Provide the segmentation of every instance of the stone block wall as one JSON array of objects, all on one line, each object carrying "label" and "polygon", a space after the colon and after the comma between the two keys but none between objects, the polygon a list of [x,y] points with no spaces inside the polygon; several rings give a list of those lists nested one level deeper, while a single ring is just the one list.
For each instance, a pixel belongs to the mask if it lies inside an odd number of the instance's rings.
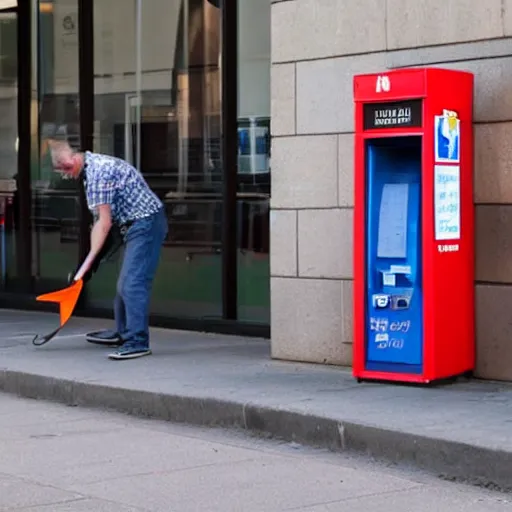
[{"label": "stone block wall", "polygon": [[275,0],[272,5],[272,169],[271,258],[272,356],[281,359],[348,365],[352,362],[353,128],[352,78],[354,74],[423,65],[469,70],[475,74],[475,144],[476,272],[477,374],[483,378],[512,380],[512,0],[357,0]]}]

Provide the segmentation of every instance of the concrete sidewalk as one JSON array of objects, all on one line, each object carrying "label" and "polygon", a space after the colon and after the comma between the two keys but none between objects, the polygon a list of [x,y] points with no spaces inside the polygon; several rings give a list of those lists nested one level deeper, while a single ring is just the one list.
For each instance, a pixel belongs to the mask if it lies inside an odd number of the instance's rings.
[{"label": "concrete sidewalk", "polygon": [[106,408],[138,415],[194,424],[240,428],[306,444],[340,450],[355,451],[394,463],[412,464],[444,477],[512,491],[512,386],[507,384],[472,381],[432,388],[423,388],[355,382],[349,371],[338,368],[280,362],[270,360],[269,341],[156,329],[152,331],[153,356],[132,361],[115,362],[106,359],[107,349],[85,343],[84,332],[113,325],[107,320],[73,319],[60,336],[41,348],[32,347],[31,340],[36,332],[47,332],[55,327],[57,315],[0,310],[0,390],[28,397],[54,400],[68,404]]}]

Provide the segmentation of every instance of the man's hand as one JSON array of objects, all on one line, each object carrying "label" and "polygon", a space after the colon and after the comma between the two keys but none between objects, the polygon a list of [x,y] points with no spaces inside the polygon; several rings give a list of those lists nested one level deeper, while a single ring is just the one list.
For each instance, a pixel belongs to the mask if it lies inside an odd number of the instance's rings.
[{"label": "man's hand", "polygon": [[98,205],[98,218],[91,231],[91,240],[89,253],[82,265],[74,277],[74,282],[84,278],[91,268],[95,259],[101,251],[112,225],[111,210],[110,205]]},{"label": "man's hand", "polygon": [[[77,268],[74,269],[68,273],[67,278],[67,284],[70,285],[74,284],[78,279],[75,278],[78,272]],[[93,273],[92,268],[85,273],[82,277],[83,282],[86,283],[91,279]]]}]

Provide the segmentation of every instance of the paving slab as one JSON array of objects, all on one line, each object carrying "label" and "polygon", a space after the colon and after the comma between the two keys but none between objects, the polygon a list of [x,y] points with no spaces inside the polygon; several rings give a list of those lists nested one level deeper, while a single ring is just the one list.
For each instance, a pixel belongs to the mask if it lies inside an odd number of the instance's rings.
[{"label": "paving slab", "polygon": [[510,510],[511,504],[504,499],[501,501],[470,494],[463,489],[456,492],[444,490],[437,490],[434,494],[431,489],[420,487],[399,492],[392,492],[375,496],[363,496],[355,500],[349,500],[320,505],[311,508],[307,507],[294,510],[298,512],[366,512],[374,510],[388,510],[396,512],[409,512],[413,511],[430,512],[503,512]]},{"label": "paving slab", "polygon": [[[34,334],[51,330],[58,320],[54,314],[1,310],[0,315],[0,390],[28,397],[59,401],[67,404],[111,409],[136,415],[192,424],[246,429],[253,432],[336,450],[357,451],[395,463],[413,464],[446,477],[512,490],[512,385],[494,382],[464,381],[431,388],[375,383],[356,383],[348,369],[271,360],[269,341],[200,333],[152,329],[152,356],[132,361],[111,361],[107,359],[108,350],[85,342],[85,332],[113,326],[109,320],[73,318],[60,335],[43,348],[32,347],[31,340]],[[0,434],[5,411],[0,410]]]},{"label": "paving slab", "polygon": [[[51,487],[33,483],[28,483],[8,475],[0,475],[0,510],[7,510],[7,505],[11,511],[13,508],[30,507],[40,505],[53,505],[64,502],[82,498],[81,494],[69,492]],[[19,489],[23,487],[22,491]]]},{"label": "paving slab", "polygon": [[[175,473],[139,475],[123,479],[114,486],[108,480],[89,485],[79,485],[72,487],[85,494],[118,502],[156,510],[205,510],[192,504],[183,505],[192,499],[200,503],[208,503],[212,510],[221,510],[225,512],[291,510],[303,505],[339,501],[392,492],[399,492],[415,487],[414,483],[390,476],[383,478],[378,474],[362,473],[352,469],[334,466],[325,471],[325,464],[298,459],[293,466],[286,459],[280,460],[270,455],[265,458],[222,465],[217,464],[214,474],[209,465]],[[192,494],[191,481],[195,489]]]}]

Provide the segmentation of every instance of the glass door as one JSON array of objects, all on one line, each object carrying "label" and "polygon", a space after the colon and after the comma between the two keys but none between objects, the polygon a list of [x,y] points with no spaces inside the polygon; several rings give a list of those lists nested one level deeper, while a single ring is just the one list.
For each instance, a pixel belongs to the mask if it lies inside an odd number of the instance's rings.
[{"label": "glass door", "polygon": [[[152,314],[176,317],[222,317],[221,233],[222,211],[222,174],[220,139],[221,113],[220,54],[221,14],[218,6],[208,0],[94,0],[95,128],[95,150],[125,158],[140,170],[151,187],[164,203],[169,221],[169,234],[162,251],[161,261],[154,284]],[[100,269],[101,276],[92,280],[88,286],[88,304],[97,307],[110,307],[114,295],[118,264],[114,263]]]},{"label": "glass door", "polygon": [[34,133],[31,175],[32,235],[32,276],[36,291],[56,289],[66,283],[68,273],[77,267],[79,255],[80,197],[76,180],[66,180],[53,171],[50,157],[44,142],[49,138],[63,139],[76,148],[80,147],[79,90],[79,71],[78,0],[63,0],[41,1],[37,3],[37,29],[35,34],[37,59],[35,78],[37,90],[37,103],[33,117],[37,126]]},{"label": "glass door", "polygon": [[13,8],[17,2],[2,2],[0,6],[12,8],[0,10],[0,286],[5,289],[17,276],[17,263],[16,245],[18,237],[16,208],[17,204],[18,144],[18,86],[17,12]]},{"label": "glass door", "polygon": [[239,82],[238,89],[238,168],[237,191],[238,221],[238,312],[240,320],[265,324],[270,324],[270,263],[269,259],[270,237],[270,195],[271,191],[270,146],[270,88],[271,48],[270,21],[271,5],[270,0],[238,0],[238,60],[237,65]]}]

